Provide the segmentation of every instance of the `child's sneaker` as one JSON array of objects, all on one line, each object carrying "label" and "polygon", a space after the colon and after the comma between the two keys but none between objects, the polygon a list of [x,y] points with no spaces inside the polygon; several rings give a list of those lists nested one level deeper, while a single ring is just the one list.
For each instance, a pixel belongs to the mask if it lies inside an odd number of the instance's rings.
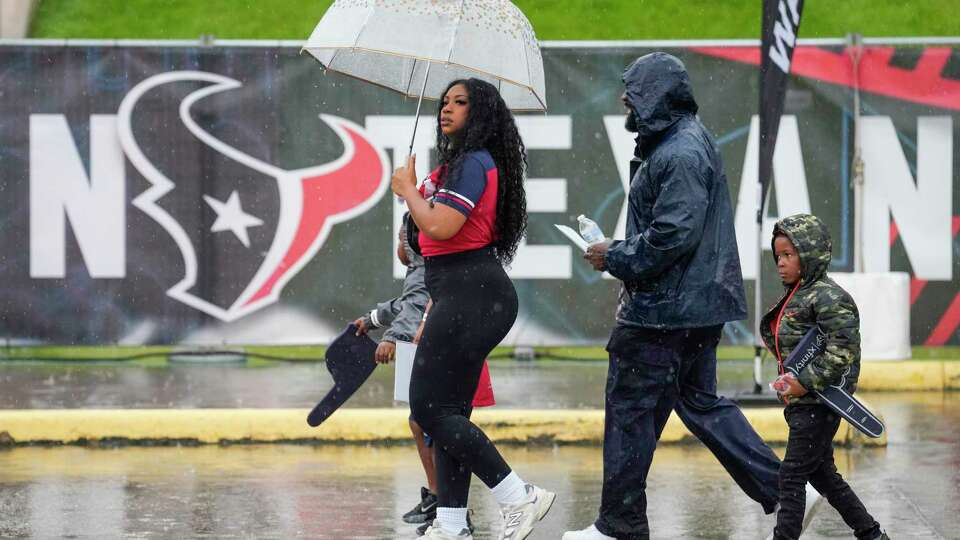
[{"label": "child's sneaker", "polygon": [[431,492],[425,487],[421,487],[421,501],[408,512],[402,516],[402,520],[407,523],[415,524],[432,522],[436,516],[437,500],[437,496]]},{"label": "child's sneaker", "polygon": [[426,530],[423,538],[433,540],[473,540],[472,533],[467,529],[462,529],[459,534],[454,535],[442,529],[438,520],[434,520],[432,524]]},{"label": "child's sneaker", "polygon": [[551,508],[556,498],[556,494],[527,483],[526,488],[528,499],[521,503],[514,505],[501,505],[501,514],[504,520],[504,526],[498,539],[502,540],[523,540],[529,535],[537,521],[541,520]]}]

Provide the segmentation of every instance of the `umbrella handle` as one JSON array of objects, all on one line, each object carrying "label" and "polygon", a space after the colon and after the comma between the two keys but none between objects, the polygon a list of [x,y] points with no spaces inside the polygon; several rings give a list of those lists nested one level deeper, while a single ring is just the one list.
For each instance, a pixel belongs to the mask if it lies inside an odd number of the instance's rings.
[{"label": "umbrella handle", "polygon": [[414,143],[416,136],[421,106],[423,99],[425,88],[427,83],[432,62],[427,61],[427,68],[424,77],[418,101],[417,106],[413,130],[410,146],[408,152],[408,158],[412,155]]}]

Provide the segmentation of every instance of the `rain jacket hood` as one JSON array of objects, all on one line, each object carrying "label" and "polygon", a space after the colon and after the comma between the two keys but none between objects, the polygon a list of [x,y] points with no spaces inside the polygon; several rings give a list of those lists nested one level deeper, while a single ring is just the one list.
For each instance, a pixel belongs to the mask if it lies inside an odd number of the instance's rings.
[{"label": "rain jacket hood", "polygon": [[[760,331],[764,344],[778,359],[786,359],[809,330],[816,326],[827,337],[825,352],[817,357],[799,375],[799,381],[808,390],[822,390],[831,385],[838,385],[852,393],[856,388],[860,367],[859,313],[854,298],[827,276],[832,246],[828,230],[819,218],[807,214],[798,214],[780,220],[774,227],[773,238],[781,234],[787,237],[797,251],[801,266],[801,280],[799,284],[785,289],[783,296],[761,319]],[[802,397],[790,400],[790,405],[816,403],[818,399],[812,392]]]},{"label": "rain jacket hood", "polygon": [[[832,243],[829,232],[821,220],[815,216],[806,214],[799,214],[782,219],[775,225],[771,242],[771,248],[777,235],[785,235],[797,251],[801,265],[801,288],[825,277],[831,260]],[[774,252],[774,261],[776,265],[776,256]]]},{"label": "rain jacket hood", "polygon": [[639,58],[626,68],[622,77],[626,90],[627,100],[632,108],[638,132],[638,146],[645,154],[649,153],[649,147],[653,144],[671,127],[684,116],[697,114],[698,106],[694,98],[688,75],[683,63],[674,56],[659,51]]}]

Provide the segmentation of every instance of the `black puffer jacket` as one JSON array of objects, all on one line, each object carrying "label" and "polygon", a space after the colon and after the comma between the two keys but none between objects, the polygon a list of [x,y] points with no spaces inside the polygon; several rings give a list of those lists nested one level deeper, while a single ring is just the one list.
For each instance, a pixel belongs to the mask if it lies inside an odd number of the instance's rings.
[{"label": "black puffer jacket", "polygon": [[685,68],[677,58],[664,53],[652,53],[639,58],[625,70],[623,77],[629,102],[633,109],[638,130],[637,155],[643,159],[630,185],[626,240],[612,242],[606,258],[607,270],[623,282],[617,320],[622,325],[667,329],[703,327],[746,318],[747,313],[728,188],[719,151],[712,137],[696,116],[697,107]]}]

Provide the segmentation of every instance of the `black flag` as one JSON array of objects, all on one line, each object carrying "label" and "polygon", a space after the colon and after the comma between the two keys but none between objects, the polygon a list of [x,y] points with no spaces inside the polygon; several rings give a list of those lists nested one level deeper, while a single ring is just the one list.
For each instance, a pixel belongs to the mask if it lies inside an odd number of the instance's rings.
[{"label": "black flag", "polygon": [[793,54],[798,34],[804,0],[764,0],[762,26],[759,119],[760,127],[759,172],[761,211],[758,221],[762,224],[762,205],[772,178],[772,163],[784,101],[784,97]]},{"label": "black flag", "polygon": [[762,237],[764,212],[764,207],[773,172],[773,158],[783,107],[787,81],[796,44],[804,0],[763,0],[761,48],[760,52],[761,60],[759,96],[759,114],[760,134],[756,217],[757,231],[757,251],[754,313],[755,317],[754,374],[754,394],[761,394],[761,357],[763,348],[758,327],[762,311],[761,265],[764,241]]}]

